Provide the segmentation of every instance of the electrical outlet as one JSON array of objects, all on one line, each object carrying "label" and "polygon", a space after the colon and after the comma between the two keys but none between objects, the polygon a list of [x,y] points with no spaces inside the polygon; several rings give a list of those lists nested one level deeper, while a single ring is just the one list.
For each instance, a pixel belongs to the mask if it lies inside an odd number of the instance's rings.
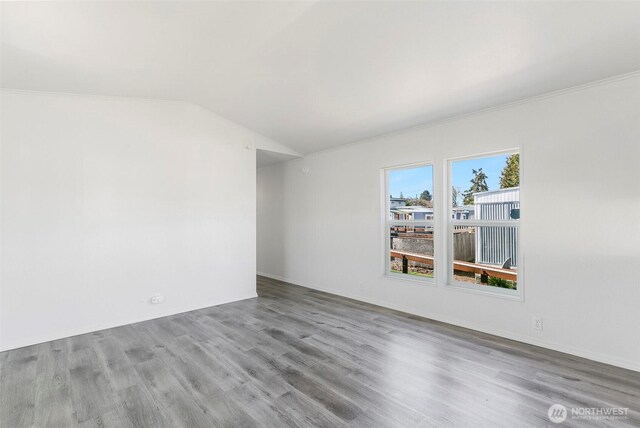
[{"label": "electrical outlet", "polygon": [[536,316],[534,316],[533,319],[533,327],[535,330],[542,331],[543,329],[543,322],[542,317]]},{"label": "electrical outlet", "polygon": [[164,302],[164,296],[159,294],[155,294],[157,295],[153,295],[150,300],[152,304],[159,304]]}]

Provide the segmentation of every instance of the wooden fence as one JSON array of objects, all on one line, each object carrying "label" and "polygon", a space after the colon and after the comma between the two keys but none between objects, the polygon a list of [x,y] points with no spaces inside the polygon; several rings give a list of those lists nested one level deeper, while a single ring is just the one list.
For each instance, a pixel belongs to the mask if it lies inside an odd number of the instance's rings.
[{"label": "wooden fence", "polygon": [[[454,270],[480,274],[484,271],[490,276],[513,281],[517,281],[517,271],[488,266],[469,262],[454,260],[453,265]],[[403,267],[407,265],[405,261],[412,261],[431,266],[434,264],[434,257],[425,255],[396,250],[390,250],[390,256],[394,258],[399,258],[403,260]]]}]

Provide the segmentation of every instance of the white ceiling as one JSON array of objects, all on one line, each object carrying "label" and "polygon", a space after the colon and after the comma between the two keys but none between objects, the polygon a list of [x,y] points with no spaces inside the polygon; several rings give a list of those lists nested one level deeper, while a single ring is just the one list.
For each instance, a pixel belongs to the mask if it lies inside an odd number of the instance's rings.
[{"label": "white ceiling", "polygon": [[302,153],[307,153],[398,129],[472,111],[640,69],[640,2],[366,2],[258,2],[2,2],[2,86],[6,88],[143,97],[192,101]]}]

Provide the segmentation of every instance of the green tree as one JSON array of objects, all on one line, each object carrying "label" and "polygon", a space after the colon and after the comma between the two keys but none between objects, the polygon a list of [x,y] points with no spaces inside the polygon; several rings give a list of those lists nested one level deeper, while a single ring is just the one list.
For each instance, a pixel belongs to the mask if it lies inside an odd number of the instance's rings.
[{"label": "green tree", "polygon": [[482,170],[482,167],[477,170],[473,169],[472,171],[474,176],[470,181],[471,185],[469,189],[463,193],[463,205],[472,205],[474,202],[473,194],[490,190],[486,182],[487,176]]},{"label": "green tree", "polygon": [[514,154],[507,157],[505,165],[501,173],[500,180],[500,188],[505,188],[518,187],[520,183],[519,168],[519,154]]},{"label": "green tree", "polygon": [[420,206],[432,208],[433,206],[432,202],[424,199],[422,198],[412,198],[408,200],[406,204],[408,206]]},{"label": "green tree", "polygon": [[430,201],[432,200],[432,196],[428,190],[426,190],[422,192],[420,196],[420,199],[428,201]]}]

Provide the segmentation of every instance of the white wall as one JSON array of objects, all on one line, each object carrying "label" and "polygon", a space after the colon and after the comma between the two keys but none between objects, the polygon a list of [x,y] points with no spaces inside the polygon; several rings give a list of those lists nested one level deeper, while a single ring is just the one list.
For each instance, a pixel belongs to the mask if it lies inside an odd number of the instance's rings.
[{"label": "white wall", "polygon": [[[638,183],[638,164],[640,160],[640,75],[635,75],[429,126],[416,128],[258,169],[258,272],[280,279],[447,322],[637,370],[640,370],[640,190]],[[435,161],[437,177],[447,158],[515,147],[522,149],[523,168],[521,233],[524,253],[524,303],[444,287],[444,264],[440,264],[437,287],[383,277],[380,168],[420,161]],[[532,330],[532,316],[543,316],[544,332]],[[444,192],[437,192],[435,202],[442,217]],[[436,251],[442,255],[444,240],[437,241]],[[435,188],[442,189],[444,185],[438,177]]]},{"label": "white wall", "polygon": [[[2,202],[1,349],[7,349],[255,296],[255,182],[255,149],[245,149],[246,145],[278,150],[278,144],[224,120],[202,108],[185,103],[103,97],[61,95],[2,91]],[[149,298],[158,292],[167,298],[164,304],[150,305]]]}]

